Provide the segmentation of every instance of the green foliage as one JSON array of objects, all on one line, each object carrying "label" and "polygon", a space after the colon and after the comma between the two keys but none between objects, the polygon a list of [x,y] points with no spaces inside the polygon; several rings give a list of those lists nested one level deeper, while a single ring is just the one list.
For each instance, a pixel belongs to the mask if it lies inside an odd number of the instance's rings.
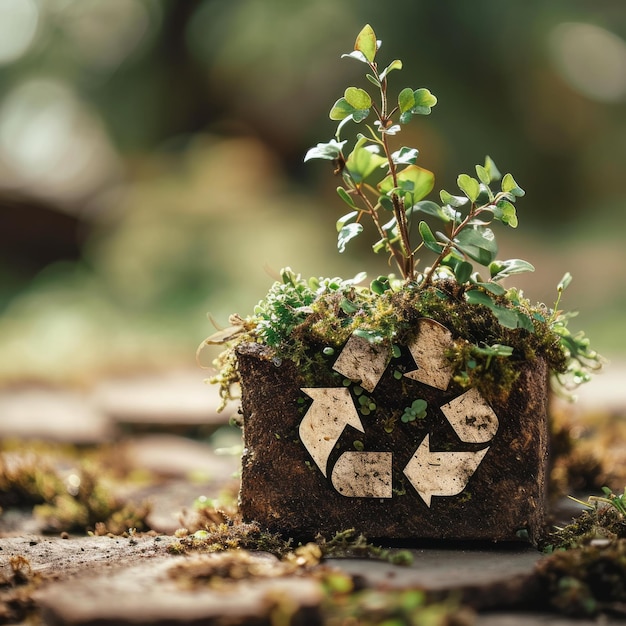
[{"label": "green foliage", "polygon": [[422,399],[418,399],[412,402],[411,406],[405,408],[400,420],[404,423],[412,422],[418,419],[422,419],[426,417],[427,411],[427,402]]},{"label": "green foliage", "polygon": [[[378,235],[371,249],[397,265],[400,276],[379,276],[367,287],[359,284],[365,275],[346,282],[340,279],[303,279],[287,269],[282,272],[282,282],[276,282],[248,320],[240,320],[242,330],[235,339],[260,341],[275,349],[278,362],[285,357],[300,365],[306,375],[328,365],[352,334],[375,344],[404,345],[419,316],[436,319],[459,339],[450,357],[458,384],[486,389],[492,386],[507,394],[518,374],[516,364],[544,357],[559,386],[567,390],[589,379],[589,373],[602,363],[583,333],[573,334],[567,326],[573,314],[557,310],[561,296],[572,278],[567,274],[557,288],[558,296],[554,310],[541,305],[532,306],[515,288],[506,289],[501,282],[512,276],[535,271],[532,264],[522,259],[499,260],[495,229],[498,223],[517,229],[516,200],[525,194],[511,173],[502,174],[489,155],[469,173],[461,173],[456,180],[456,191],[439,190],[438,202],[429,197],[435,185],[434,173],[418,165],[419,149],[401,144],[391,146],[414,116],[430,115],[438,100],[426,87],[403,87],[394,99],[389,96],[388,77],[403,68],[398,58],[380,70],[377,59],[380,43],[369,24],[358,34],[353,51],[344,56],[366,65],[366,88],[350,85],[330,109],[330,118],[337,123],[335,136],[326,143],[319,143],[305,154],[305,161],[316,159],[331,161],[342,182],[336,193],[349,210],[336,220],[338,252],[345,252],[353,240],[365,232],[364,223],[369,221]],[[223,376],[215,378],[221,384],[223,399],[228,397],[230,385],[237,380],[236,364],[228,351],[221,358]],[[418,399],[401,416],[407,423],[423,417],[426,407]],[[365,395],[360,395],[359,410],[365,415],[377,408]],[[353,122],[360,127],[351,140],[340,138]],[[429,265],[418,269],[417,254],[431,260]],[[372,124],[363,123],[372,116]]]},{"label": "green foliage", "polygon": [[[377,56],[380,45],[371,26],[367,24],[358,35],[352,52],[343,56],[355,59],[366,65],[366,78],[374,88],[372,93],[361,87],[349,86],[331,108],[329,117],[338,123],[335,137],[326,143],[321,143],[307,152],[305,160],[324,159],[333,161],[344,182],[337,192],[352,211],[337,222],[339,252],[344,252],[349,242],[364,232],[362,220],[369,217],[379,235],[373,246],[374,252],[387,254],[396,264],[403,279],[426,286],[441,274],[454,276],[459,283],[471,285],[480,283],[474,271],[474,263],[489,268],[490,276],[487,282],[496,282],[511,274],[535,270],[531,264],[520,260],[498,261],[495,236],[489,225],[495,221],[514,228],[518,225],[514,202],[525,193],[510,173],[502,177],[492,158],[486,157],[484,164],[475,166],[476,177],[463,173],[458,176],[457,183],[461,195],[455,196],[444,190],[440,194],[442,204],[424,200],[434,188],[435,178],[433,173],[416,164],[420,152],[414,147],[392,148],[391,142],[415,116],[429,115],[438,100],[426,87],[403,87],[394,101],[389,97],[388,80],[389,72],[402,70],[402,63],[398,58],[379,71]],[[357,133],[352,151],[346,156],[344,149],[349,140],[340,140],[341,133],[350,122],[359,124],[373,114],[375,120],[363,133]],[[436,255],[431,265],[420,272],[417,267],[416,254],[422,247]],[[422,241],[411,241],[412,222],[420,218],[417,230]],[[518,322],[502,315],[508,325]],[[434,228],[430,222],[439,223],[440,229]]]}]

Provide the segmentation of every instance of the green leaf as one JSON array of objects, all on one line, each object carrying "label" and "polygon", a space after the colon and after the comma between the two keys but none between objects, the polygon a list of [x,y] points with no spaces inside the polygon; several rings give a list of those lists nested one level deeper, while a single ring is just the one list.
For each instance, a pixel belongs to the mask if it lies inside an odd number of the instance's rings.
[{"label": "green leaf", "polygon": [[475,202],[478,197],[480,193],[480,186],[479,181],[473,178],[466,174],[460,174],[457,179],[457,183],[459,188],[468,198],[471,202]]},{"label": "green leaf", "polygon": [[433,106],[437,103],[437,99],[427,88],[421,88],[411,92],[410,88],[404,88],[399,95],[398,102],[401,113],[400,120],[400,124],[407,124],[411,119],[413,115],[429,115]]},{"label": "green leaf", "polygon": [[356,110],[365,110],[370,108],[372,104],[371,96],[364,90],[356,87],[348,87],[345,91],[344,96],[346,101]]},{"label": "green leaf", "polygon": [[477,176],[480,182],[489,187],[491,180],[488,170],[484,167],[480,165],[476,165],[475,168]]},{"label": "green leaf", "polygon": [[358,337],[365,339],[370,343],[375,344],[382,343],[384,340],[384,336],[380,332],[375,330],[361,329],[356,329],[352,334]]},{"label": "green leaf", "polygon": [[507,200],[499,200],[495,206],[492,205],[488,208],[494,213],[494,218],[515,229],[518,225],[518,220],[515,206]]},{"label": "green leaf", "polygon": [[513,177],[510,173],[507,173],[502,180],[501,188],[503,192],[512,194],[512,195],[517,197],[521,197],[525,195],[525,191],[520,187],[518,185]]},{"label": "green leaf", "polygon": [[363,53],[357,50],[355,50],[351,52],[346,54],[342,54],[340,58],[346,58],[344,57],[352,58],[364,63],[369,64],[368,60]]},{"label": "green leaf", "polygon": [[480,282],[476,281],[475,284],[483,288],[487,291],[497,296],[503,295],[507,292],[502,286],[494,282]]},{"label": "green leaf", "polygon": [[344,96],[336,101],[330,111],[329,116],[331,120],[340,121],[350,116],[354,113],[355,109],[350,105]]},{"label": "green leaf", "polygon": [[478,304],[486,306],[491,310],[503,327],[512,329],[521,328],[534,332],[534,328],[528,316],[521,312],[510,308],[497,305],[487,293],[476,289],[465,291],[466,300],[472,304]]},{"label": "green leaf", "polygon": [[485,266],[489,265],[495,258],[497,254],[497,245],[493,231],[487,228],[466,228],[459,233],[454,241],[455,246],[473,260]]},{"label": "green leaf", "polygon": [[519,324],[519,319],[516,311],[505,307],[495,306],[491,308],[498,321],[504,328],[514,329],[518,328]]},{"label": "green leaf", "polygon": [[[358,123],[366,119],[370,111],[369,106],[371,106],[371,99],[365,91],[354,87],[350,87],[346,89],[344,96],[336,101],[329,113],[330,119],[337,121],[345,122],[351,119],[355,122]],[[349,97],[353,102],[359,105],[359,107],[354,106],[348,99]],[[363,108],[358,108],[364,104]]]},{"label": "green leaf", "polygon": [[426,248],[438,254],[442,252],[445,247],[445,245],[437,241],[434,236],[429,226],[425,221],[421,221],[418,228],[422,239]]},{"label": "green leaf", "polygon": [[526,330],[534,334],[535,330],[532,321],[529,316],[524,313],[520,311],[517,311],[518,323],[518,327]]},{"label": "green leaf", "polygon": [[390,197],[386,195],[383,195],[378,198],[378,201],[382,208],[393,213],[394,209],[393,203]]},{"label": "green leaf", "polygon": [[[401,190],[400,195],[405,196],[409,195],[411,204],[419,201],[429,194],[434,186],[434,174],[428,170],[415,165],[410,165],[397,174],[398,184]],[[377,187],[381,193],[387,194],[394,189],[394,182],[392,176],[388,175]]]},{"label": "green leaf", "polygon": [[398,98],[398,104],[401,114],[411,110],[415,104],[415,100],[414,91],[410,88],[405,88],[399,93]]},{"label": "green leaf", "polygon": [[352,197],[351,197],[343,187],[337,187],[336,191],[340,198],[349,206],[353,208],[357,208]]},{"label": "green leaf", "polygon": [[358,215],[360,211],[353,211],[343,216],[337,220],[336,225],[337,232],[340,232],[346,225],[354,220]]},{"label": "green leaf", "polygon": [[536,271],[533,265],[526,261],[521,259],[509,259],[511,260],[499,261],[494,261],[488,265],[492,281],[499,281],[509,276],[523,273]]},{"label": "green leaf", "polygon": [[431,109],[437,104],[437,99],[427,88],[421,88],[414,91],[414,99],[415,103],[411,110],[411,113],[416,114],[427,115],[431,113]]},{"label": "green leaf", "polygon": [[440,196],[442,203],[450,205],[451,207],[458,208],[463,206],[468,203],[468,198],[465,196],[455,196],[451,194],[444,190],[440,190]]},{"label": "green leaf", "polygon": [[462,284],[468,281],[473,271],[473,268],[472,264],[466,261],[462,261],[457,264],[454,270],[455,277],[458,283]]},{"label": "green leaf", "polygon": [[344,313],[348,314],[352,314],[358,311],[360,307],[356,304],[347,298],[343,298],[340,303],[340,307]]},{"label": "green leaf", "polygon": [[372,245],[373,252],[377,254],[387,249],[388,245],[388,240],[386,239],[380,239]]},{"label": "green leaf", "polygon": [[382,295],[386,290],[390,289],[389,281],[388,277],[381,276],[371,282],[370,287],[371,291],[378,295]]},{"label": "green leaf", "polygon": [[443,211],[441,207],[435,203],[427,200],[423,200],[413,205],[412,211],[420,212],[437,218],[443,222],[448,223],[451,221],[449,215]]},{"label": "green leaf", "polygon": [[394,70],[402,70],[403,65],[401,60],[396,59],[389,64],[380,74],[380,81],[384,80],[389,73]]},{"label": "green leaf", "polygon": [[489,156],[485,156],[485,162],[484,167],[487,171],[490,177],[490,181],[500,180],[502,176],[494,162]]},{"label": "green leaf", "polygon": [[381,83],[380,82],[376,77],[371,74],[367,73],[369,74],[366,74],[366,78],[373,84],[377,87],[380,87]]},{"label": "green leaf", "polygon": [[387,162],[385,158],[375,152],[377,146],[368,145],[367,137],[361,136],[358,140],[346,161],[346,168],[350,174],[355,183],[359,184],[366,179],[380,167]]},{"label": "green leaf", "polygon": [[476,289],[472,289],[465,292],[465,298],[469,303],[474,304],[483,305],[492,308],[495,304],[492,299],[488,294],[481,290]]},{"label": "green leaf", "polygon": [[357,236],[362,232],[363,228],[360,223],[349,223],[342,227],[338,235],[338,241],[337,246],[340,253],[344,253],[346,245],[349,241]]},{"label": "green leaf", "polygon": [[340,156],[342,149],[346,142],[346,141],[337,142],[337,141],[333,139],[326,143],[319,143],[314,147],[308,150],[304,158],[305,162],[312,159],[319,159],[334,160]]},{"label": "green leaf", "polygon": [[395,152],[391,155],[393,163],[397,165],[402,165],[415,164],[419,154],[418,150],[414,148],[402,147],[401,149]]},{"label": "green leaf", "polygon": [[372,27],[368,24],[366,24],[357,36],[354,47],[354,50],[359,52],[371,63],[374,61],[377,50],[377,41],[375,33]]}]

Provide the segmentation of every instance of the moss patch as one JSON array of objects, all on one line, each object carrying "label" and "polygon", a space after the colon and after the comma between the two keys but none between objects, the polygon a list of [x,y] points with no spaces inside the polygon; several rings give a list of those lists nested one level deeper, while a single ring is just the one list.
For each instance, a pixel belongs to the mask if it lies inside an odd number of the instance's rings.
[{"label": "moss patch", "polygon": [[[465,288],[452,280],[439,280],[424,288],[407,282],[397,289],[388,289],[379,294],[338,279],[314,289],[297,276],[286,274],[284,283],[276,283],[267,296],[257,307],[253,317],[239,321],[240,331],[215,363],[219,372],[212,380],[220,385],[222,398],[229,400],[233,384],[239,382],[235,349],[241,342],[259,342],[271,348],[269,356],[276,364],[288,359],[298,366],[306,385],[317,386],[337,384],[331,365],[333,358],[352,334],[356,334],[374,343],[405,347],[415,335],[418,320],[425,317],[437,321],[453,333],[454,347],[447,356],[453,365],[455,381],[463,387],[475,387],[488,395],[508,393],[517,378],[520,363],[532,362],[538,358],[544,359],[553,375],[567,372],[571,356],[550,320],[552,312],[543,305],[533,305],[514,289],[501,296],[490,296],[490,306],[467,301]],[[494,310],[510,310],[521,320],[520,324],[503,325]]]}]

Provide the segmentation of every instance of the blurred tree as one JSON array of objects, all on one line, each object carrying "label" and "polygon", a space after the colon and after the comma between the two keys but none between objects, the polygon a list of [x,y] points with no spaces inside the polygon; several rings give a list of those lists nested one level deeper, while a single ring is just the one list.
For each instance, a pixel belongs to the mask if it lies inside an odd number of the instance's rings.
[{"label": "blurred tree", "polygon": [[[0,6],[0,308],[11,306],[49,281],[79,285],[74,269],[89,277],[89,293],[106,293],[121,312],[139,309],[137,302],[156,313],[179,309],[187,318],[217,299],[239,301],[235,283],[264,264],[258,249],[289,249],[289,230],[274,231],[274,224],[326,229],[327,220],[315,220],[316,211],[339,215],[333,184],[322,168],[302,165],[306,148],[334,131],[326,113],[345,82],[361,74],[351,59],[340,60],[365,22],[371,22],[385,44],[382,57],[405,59],[403,73],[392,80],[428,87],[440,98],[435,115],[411,128],[411,141],[421,147],[421,163],[438,173],[436,188],[452,187],[458,171],[468,171],[488,153],[502,167],[513,171],[528,194],[519,214],[538,254],[543,254],[541,231],[555,228],[583,232],[588,256],[607,246],[607,223],[615,240],[625,220],[623,181],[626,158],[626,17],[622,1],[542,0],[476,0],[470,4],[451,0],[300,0],[4,0]],[[256,258],[238,254],[239,273],[222,271],[234,262],[223,255],[224,242],[203,249],[210,236],[225,238],[244,224],[254,224]],[[276,191],[251,201],[241,193],[241,180],[252,169],[274,181]],[[288,262],[319,273],[339,262],[334,250],[326,251],[317,271],[297,246]],[[252,163],[219,139],[248,138]],[[207,168],[191,175],[189,169],[206,134],[212,137],[201,160]],[[34,283],[29,280],[52,262],[69,260],[75,263],[42,273]],[[211,179],[214,190],[198,185],[198,176]],[[215,159],[228,159],[216,177]],[[254,213],[270,202],[276,212]],[[186,203],[200,208],[188,215]],[[303,208],[305,195],[315,208]],[[593,296],[600,303],[605,292]]]}]

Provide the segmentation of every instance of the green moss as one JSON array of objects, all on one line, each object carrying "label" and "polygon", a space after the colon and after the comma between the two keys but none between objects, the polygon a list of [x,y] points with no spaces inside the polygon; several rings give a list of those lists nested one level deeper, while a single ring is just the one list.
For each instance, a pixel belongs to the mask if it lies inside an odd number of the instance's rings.
[{"label": "green moss", "polygon": [[536,575],[539,581],[539,586],[546,595],[550,605],[561,612],[576,617],[594,616],[603,612],[623,614],[623,608],[626,601],[626,539],[621,539],[611,542],[598,542],[583,546],[577,549],[558,552],[538,564]]},{"label": "green moss", "polygon": [[[544,358],[550,372],[558,378],[573,370],[580,379],[581,371],[598,365],[599,357],[587,348],[584,340],[572,336],[567,329],[567,319],[541,305],[533,305],[516,290],[511,289],[502,295],[488,295],[487,305],[468,301],[465,287],[450,279],[441,279],[425,287],[411,281],[378,293],[338,279],[304,280],[289,271],[284,271],[283,283],[276,283],[255,310],[255,315],[241,322],[241,330],[216,362],[219,373],[211,380],[219,384],[224,403],[231,397],[231,388],[239,380],[235,347],[244,340],[263,343],[273,349],[270,358],[293,361],[297,366],[307,386],[333,385],[337,382],[332,366],[336,355],[351,335],[356,334],[373,342],[398,347],[407,344],[413,339],[419,318],[431,318],[451,330],[455,346],[447,355],[453,367],[455,381],[463,387],[475,387],[488,394],[506,395],[518,377],[520,364]],[[502,322],[505,310],[513,311],[513,317]]]}]

